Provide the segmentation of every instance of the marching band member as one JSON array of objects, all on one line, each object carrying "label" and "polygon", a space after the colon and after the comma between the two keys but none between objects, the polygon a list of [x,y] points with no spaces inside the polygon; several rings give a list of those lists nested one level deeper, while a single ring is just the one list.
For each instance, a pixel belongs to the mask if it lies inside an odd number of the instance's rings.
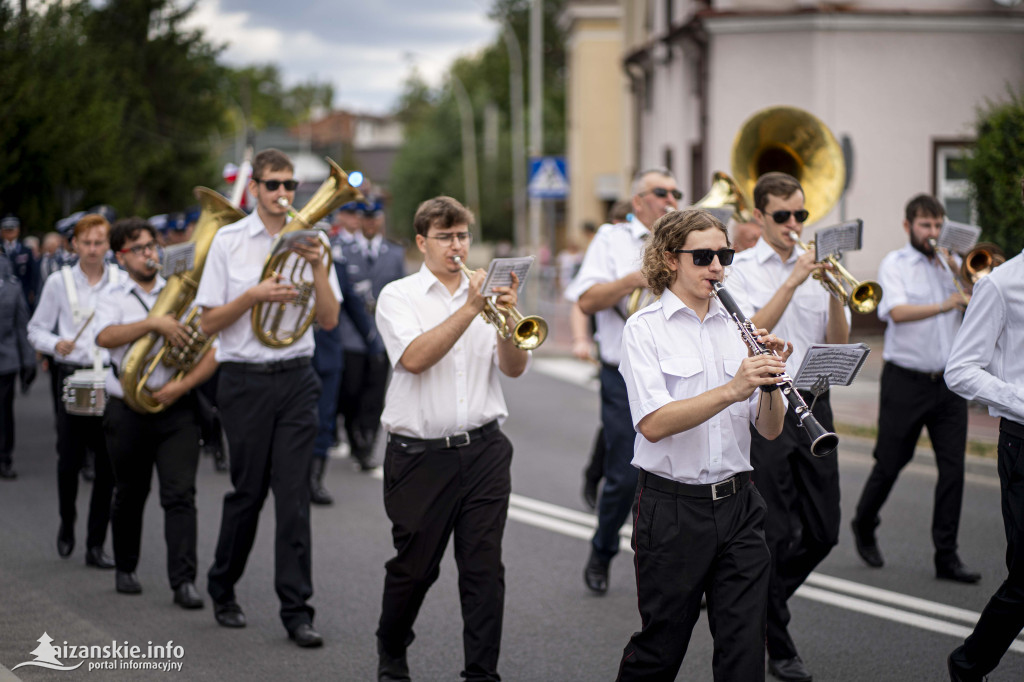
[{"label": "marching band member", "polygon": [[599,230],[587,250],[579,272],[564,294],[568,300],[577,301],[583,313],[595,316],[601,364],[601,420],[606,444],[604,474],[605,479],[598,502],[598,525],[591,543],[591,553],[584,570],[584,582],[593,593],[604,594],[608,588],[609,564],[619,549],[619,530],[629,514],[637,481],[637,472],[630,464],[636,435],[629,414],[626,386],[618,370],[621,354],[621,337],[626,318],[626,299],[635,288],[648,286],[639,269],[644,242],[653,223],[668,210],[675,209],[682,196],[671,173],[665,169],[651,169],[638,173],[633,182],[633,220]]},{"label": "marching band member", "polygon": [[952,682],[975,682],[994,669],[1024,625],[1024,442],[1024,327],[1024,256],[1022,252],[977,282],[962,325],[955,339],[946,368],[945,379],[950,388],[963,397],[987,405],[992,416],[1000,417],[998,465],[1004,526],[1008,544],[1006,555],[1008,575],[983,610],[972,634],[947,659]]},{"label": "marching band member", "polygon": [[[794,412],[789,412],[782,435],[772,442],[752,431],[751,456],[757,486],[769,508],[764,532],[773,558],[769,592],[767,639],[769,670],[776,678],[793,682],[806,682],[812,680],[787,630],[790,619],[787,601],[838,541],[840,510],[839,468],[837,456],[816,457],[811,454],[810,441]],[[813,251],[804,252],[789,233],[801,234],[807,215],[802,188],[794,176],[772,171],[758,178],[754,191],[754,217],[763,230],[755,246],[737,255],[730,280],[730,290],[741,310],[749,314],[754,325],[792,341],[795,349],[789,366],[799,368],[807,348],[814,343],[847,343],[851,316],[846,306],[809,277],[827,266],[815,263]],[[818,398],[812,413],[827,431],[834,431],[828,391]],[[810,405],[814,397],[807,392],[805,399]]]},{"label": "marching band member", "polygon": [[[75,224],[72,241],[79,258],[75,266],[64,266],[45,281],[38,305],[28,325],[28,338],[36,351],[53,358],[52,371],[59,389],[76,370],[94,367],[96,359],[103,365],[109,365],[109,351],[94,345],[96,330],[94,313],[101,290],[122,280],[124,276],[116,266],[104,264],[109,244],[110,223],[101,215],[91,214],[83,217]],[[86,462],[86,451],[90,448],[95,454],[95,473],[90,500],[87,528],[85,564],[104,569],[114,568],[114,563],[103,550],[109,522],[114,480],[103,431],[102,416],[69,415],[63,400],[58,400],[56,416],[57,436],[57,475],[60,523],[57,539],[57,549],[61,557],[69,557],[75,545],[76,502],[79,474]]]},{"label": "marching band member", "polygon": [[[275,546],[275,587],[280,603],[280,616],[290,638],[301,647],[321,647],[323,639],[312,625],[315,610],[307,603],[313,592],[311,572],[310,485],[311,458],[318,425],[317,405],[321,384],[310,363],[315,348],[311,327],[293,344],[275,349],[261,343],[252,330],[249,312],[258,302],[288,302],[295,299],[296,287],[274,274],[260,282],[259,278],[274,240],[287,223],[288,209],[277,202],[284,197],[290,205],[295,194],[294,166],[285,153],[270,148],[255,155],[249,191],[256,200],[256,208],[249,216],[218,231],[211,245],[195,302],[202,307],[201,325],[205,334],[220,333],[217,355],[221,368],[217,397],[223,427],[229,444],[232,491],[226,494],[214,563],[208,574],[208,591],[215,604],[215,619],[224,627],[244,627],[247,622],[235,596],[235,585],[242,575],[255,538],[260,511],[269,490],[273,490],[276,520]],[[315,319],[322,329],[333,329],[338,323],[340,290],[333,268],[325,266],[320,256],[326,244],[297,244],[293,249],[309,262],[315,289]]]},{"label": "marching band member", "polygon": [[[530,354],[496,335],[494,327],[480,318],[486,299],[479,293],[486,273],[479,269],[467,280],[453,257],[466,258],[473,215],[456,200],[442,195],[421,203],[414,217],[417,246],[425,258],[420,271],[384,286],[376,310],[377,325],[395,371],[388,389],[382,421],[389,435],[384,464],[384,505],[391,524],[396,555],[387,564],[378,633],[379,681],[410,680],[405,650],[414,638],[413,625],[428,590],[437,578],[444,550],[453,532],[464,627],[465,679],[496,681],[504,602],[504,569],[500,552],[510,497],[512,445],[499,428],[507,415],[498,372],[516,378],[526,370]],[[513,287],[500,288],[499,305],[516,304],[518,280],[513,278]]]},{"label": "marching band member", "polygon": [[862,491],[852,526],[857,552],[870,567],[882,567],[883,559],[874,532],[880,521],[878,515],[903,467],[911,460],[923,426],[927,426],[938,470],[932,526],[937,578],[969,583],[980,581],[980,575],[964,567],[957,553],[957,537],[962,503],[967,432],[967,402],[948,388],[942,374],[966,303],[928,240],[938,240],[946,211],[934,196],[917,195],[906,206],[903,226],[909,237],[908,245],[887,255],[880,264],[878,279],[884,293],[877,312],[880,319],[887,322],[883,355],[885,362],[881,376],[878,433],[874,454],[875,463]]},{"label": "marching band member", "polygon": [[6,255],[0,253],[0,480],[14,480],[18,476],[13,464],[13,451],[15,439],[14,407],[15,385],[20,379],[22,393],[26,392],[36,376],[36,364],[35,355],[27,337],[28,309],[19,281],[15,275],[9,259]]},{"label": "marching band member", "polygon": [[779,391],[761,392],[758,387],[775,384],[793,347],[759,329],[761,343],[781,356],[749,355],[732,318],[712,295],[712,283],[720,281],[733,256],[724,225],[706,211],[690,209],[660,217],[645,248],[642,274],[660,300],[628,319],[623,334],[621,372],[627,387],[632,420],[638,432],[632,463],[640,472],[634,500],[634,530],[632,538],[642,630],[634,634],[624,651],[617,680],[675,680],[705,593],[714,644],[714,680],[763,680],[765,623],[770,560],[764,532],[765,503],[750,479],[750,426],[767,440],[780,435],[787,406]]},{"label": "marching band member", "polygon": [[130,346],[148,333],[160,334],[169,344],[182,346],[188,338],[187,327],[172,315],[148,316],[167,282],[159,275],[153,258],[157,253],[156,229],[138,217],[118,220],[111,231],[110,246],[129,278],[105,289],[96,301],[96,344],[110,350],[111,368],[106,381],[108,401],[102,422],[115,479],[115,494],[111,519],[116,570],[115,587],[119,593],[136,594],[143,590],[135,573],[140,553],[143,514],[154,466],[157,472],[167,551],[167,572],[175,603],[188,610],[204,606],[195,585],[196,570],[197,514],[195,503],[195,484],[199,455],[199,433],[193,389],[211,376],[217,366],[210,351],[182,379],[173,379],[172,370],[159,366],[146,386],[154,390],[154,399],[167,406],[161,413],[139,414],[126,405],[119,375]]}]

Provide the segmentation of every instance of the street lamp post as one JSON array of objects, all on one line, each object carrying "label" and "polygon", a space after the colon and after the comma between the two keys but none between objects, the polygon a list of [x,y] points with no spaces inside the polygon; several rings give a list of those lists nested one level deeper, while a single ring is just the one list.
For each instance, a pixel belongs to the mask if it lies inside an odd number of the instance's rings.
[{"label": "street lamp post", "polygon": [[451,81],[460,116],[461,125],[463,168],[465,184],[466,200],[470,209],[478,219],[477,228],[479,237],[482,241],[482,222],[480,218],[479,189],[476,149],[476,140],[473,109],[472,104],[462,82],[455,74],[451,72]]}]

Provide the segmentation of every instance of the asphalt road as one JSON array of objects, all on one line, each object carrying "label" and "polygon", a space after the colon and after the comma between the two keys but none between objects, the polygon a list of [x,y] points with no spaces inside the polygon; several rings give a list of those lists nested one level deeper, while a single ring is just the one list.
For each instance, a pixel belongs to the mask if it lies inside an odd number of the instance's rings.
[{"label": "asphalt road", "polygon": [[[144,594],[131,596],[115,594],[113,573],[84,567],[82,546],[87,485],[80,492],[79,546],[67,561],[56,554],[57,513],[53,424],[47,388],[42,381],[16,400],[18,481],[0,481],[0,662],[8,670],[33,658],[44,631],[56,645],[140,646],[171,644],[171,656],[156,651],[154,659],[181,665],[180,671],[161,672],[136,669],[88,670],[88,664],[110,659],[60,656],[63,665],[84,664],[72,672],[26,665],[12,672],[22,680],[148,680],[174,675],[187,680],[374,680],[376,660],[374,632],[379,611],[384,562],[391,556],[389,525],[383,510],[380,478],[357,472],[346,459],[332,462],[327,482],[338,503],[313,510],[316,625],[327,641],[321,650],[300,650],[288,641],[279,620],[272,579],[273,505],[265,505],[257,542],[237,594],[250,622],[245,630],[227,630],[216,625],[210,607],[190,613],[173,606],[164,567],[161,512],[154,492],[146,510],[140,577]],[[597,396],[593,388],[552,376],[559,371],[580,379],[570,364],[539,359],[532,371],[521,380],[504,382],[512,416],[504,427],[515,446],[512,507],[504,541],[507,589],[501,665],[502,679],[535,682],[613,680],[622,648],[639,624],[631,557],[624,551],[612,564],[610,592],[602,598],[589,595],[580,579],[593,521],[579,497],[580,476],[597,424]],[[905,472],[885,509],[879,538],[887,563],[883,570],[868,569],[856,556],[845,520],[840,544],[792,602],[793,636],[816,680],[945,680],[945,657],[966,634],[1005,574],[1003,533],[994,463],[970,462],[960,537],[962,559],[985,576],[979,585],[963,586],[934,579],[929,530],[935,473],[924,453]],[[463,661],[455,565],[449,554],[421,612],[409,658],[415,681],[456,680]],[[203,592],[220,518],[220,500],[229,483],[205,458],[198,479],[200,588]],[[848,519],[870,466],[870,443],[845,437],[840,451],[844,519]],[[704,618],[697,623],[679,680],[710,680],[711,641]],[[1024,641],[1017,641],[991,679],[1024,680]]]}]

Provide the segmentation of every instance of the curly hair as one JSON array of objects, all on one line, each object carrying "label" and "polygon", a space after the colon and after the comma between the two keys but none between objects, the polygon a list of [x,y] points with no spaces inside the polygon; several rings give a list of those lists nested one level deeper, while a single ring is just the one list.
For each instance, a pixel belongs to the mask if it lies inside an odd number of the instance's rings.
[{"label": "curly hair", "polygon": [[652,235],[648,239],[643,255],[641,271],[655,294],[660,296],[671,284],[676,273],[670,269],[666,263],[666,253],[678,248],[683,248],[690,232],[712,229],[719,229],[726,238],[727,245],[730,245],[728,231],[721,221],[708,211],[701,209],[689,209],[669,212],[658,219],[652,227]]}]

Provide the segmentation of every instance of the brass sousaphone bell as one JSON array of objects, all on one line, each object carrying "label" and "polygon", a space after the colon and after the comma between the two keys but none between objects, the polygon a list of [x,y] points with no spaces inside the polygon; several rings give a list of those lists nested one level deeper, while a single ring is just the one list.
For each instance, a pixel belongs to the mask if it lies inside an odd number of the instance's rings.
[{"label": "brass sousaphone bell", "polygon": [[[343,204],[353,201],[362,201],[364,197],[357,187],[362,181],[361,174],[352,173],[354,185],[349,182],[349,176],[333,160],[326,158],[331,170],[330,175],[299,212],[285,202],[292,219],[280,232],[272,247],[260,277],[260,282],[272,276],[278,276],[290,282],[298,292],[296,298],[287,302],[260,302],[253,306],[251,314],[252,329],[257,339],[267,347],[278,348],[291,346],[308,330],[315,317],[315,292],[309,262],[288,248],[287,234],[299,230],[313,230],[316,223]],[[333,262],[330,249],[324,247],[321,252],[324,265],[329,269]]]}]

